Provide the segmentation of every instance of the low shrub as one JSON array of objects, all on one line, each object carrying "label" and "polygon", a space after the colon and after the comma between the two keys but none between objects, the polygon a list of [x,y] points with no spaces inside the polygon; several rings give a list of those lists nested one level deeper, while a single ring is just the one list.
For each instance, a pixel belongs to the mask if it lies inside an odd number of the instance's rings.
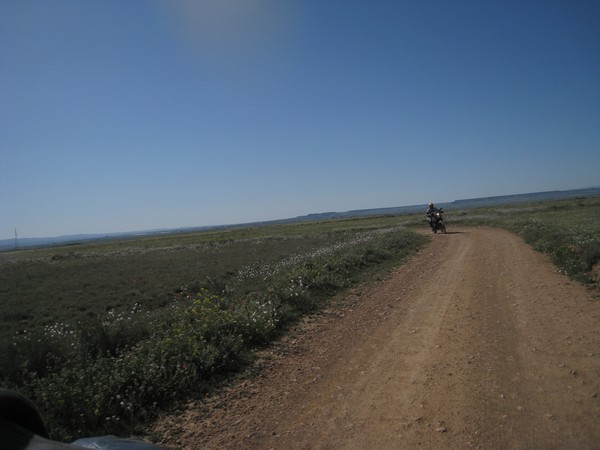
[{"label": "low shrub", "polygon": [[596,263],[600,262],[600,240],[596,240],[591,242],[583,247],[581,251],[581,257],[588,271],[592,269]]}]

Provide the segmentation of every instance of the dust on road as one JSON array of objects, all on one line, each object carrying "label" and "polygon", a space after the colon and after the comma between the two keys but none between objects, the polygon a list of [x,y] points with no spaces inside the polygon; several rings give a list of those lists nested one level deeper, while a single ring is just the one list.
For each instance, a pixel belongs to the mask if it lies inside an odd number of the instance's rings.
[{"label": "dust on road", "polygon": [[162,419],[155,431],[165,436],[162,444],[183,449],[228,448],[344,449],[390,448],[600,448],[600,304],[586,288],[559,274],[546,257],[533,251],[517,237],[505,231],[488,228],[473,228],[433,237],[432,243],[405,265],[395,270],[384,280],[345,293],[340,304],[304,321],[297,331],[265,352],[258,375],[233,385],[204,402],[190,404],[183,413]]}]

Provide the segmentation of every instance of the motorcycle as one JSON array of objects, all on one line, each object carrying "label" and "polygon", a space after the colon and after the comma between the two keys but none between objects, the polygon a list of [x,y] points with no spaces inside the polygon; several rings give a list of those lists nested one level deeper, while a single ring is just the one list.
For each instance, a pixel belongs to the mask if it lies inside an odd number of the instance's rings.
[{"label": "motorcycle", "polygon": [[444,210],[440,209],[428,216],[428,221],[431,227],[433,233],[435,234],[439,231],[444,234],[446,233],[446,229],[443,217],[443,211]]}]

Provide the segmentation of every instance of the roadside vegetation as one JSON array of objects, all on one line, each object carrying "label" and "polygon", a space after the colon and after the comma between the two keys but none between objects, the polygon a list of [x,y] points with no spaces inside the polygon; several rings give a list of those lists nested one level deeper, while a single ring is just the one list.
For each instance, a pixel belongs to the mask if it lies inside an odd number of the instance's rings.
[{"label": "roadside vegetation", "polygon": [[0,325],[0,379],[3,386],[23,393],[41,407],[54,439],[68,441],[84,436],[133,433],[160,411],[188,398],[202,395],[222,379],[248,365],[256,349],[268,344],[306,314],[320,310],[336,292],[387,269],[420,248],[428,238],[403,229],[395,217],[372,218],[185,234],[5,253],[0,255]]},{"label": "roadside vegetation", "polygon": [[[322,309],[335,293],[385,272],[428,242],[427,233],[413,233],[409,228],[427,229],[423,214],[402,216],[365,218],[258,227],[242,227],[210,232],[186,233],[0,253],[0,385],[23,393],[39,406],[55,439],[69,441],[79,437],[108,434],[128,435],[141,432],[144,425],[164,409],[203,394],[250,363],[256,350],[270,343],[296,323],[304,315]],[[593,270],[600,260],[600,197],[571,200],[445,211],[449,234],[438,238],[451,239],[453,229],[465,226],[501,226],[521,236],[536,249],[549,255],[560,271],[581,282],[599,286]]]}]

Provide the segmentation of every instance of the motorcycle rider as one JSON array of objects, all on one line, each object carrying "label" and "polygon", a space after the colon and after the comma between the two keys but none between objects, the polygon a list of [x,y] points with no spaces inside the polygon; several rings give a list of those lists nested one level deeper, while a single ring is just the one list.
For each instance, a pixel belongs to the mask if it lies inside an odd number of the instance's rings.
[{"label": "motorcycle rider", "polygon": [[428,205],[428,208],[426,214],[427,220],[429,224],[432,229],[434,228],[434,215],[439,211],[438,207],[437,209],[431,201]]}]

